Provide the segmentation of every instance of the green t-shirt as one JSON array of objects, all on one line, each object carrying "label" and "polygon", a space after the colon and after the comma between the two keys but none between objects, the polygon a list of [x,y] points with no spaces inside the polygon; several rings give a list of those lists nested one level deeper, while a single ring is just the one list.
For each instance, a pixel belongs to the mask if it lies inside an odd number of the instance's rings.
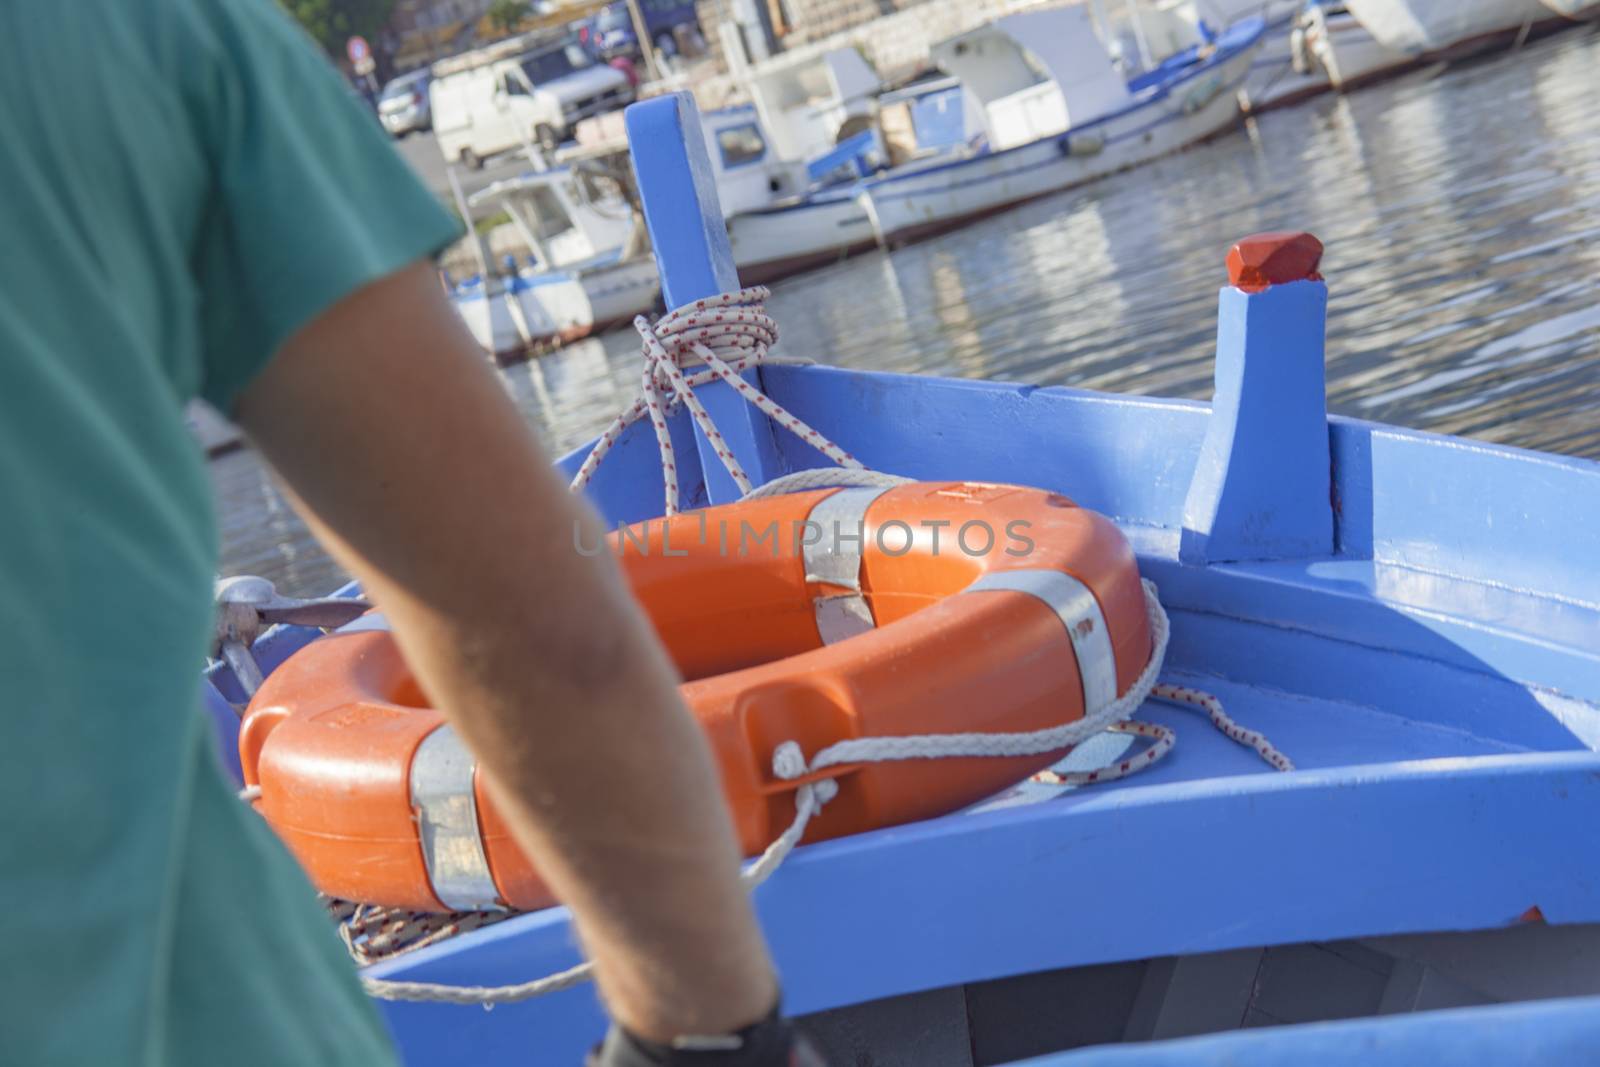
[{"label": "green t-shirt", "polygon": [[299,869],[220,775],[196,693],[211,623],[210,592],[218,545],[204,460],[184,427],[184,403],[199,394],[224,410],[286,337],[348,292],[444,247],[458,227],[403,166],[374,120],[272,0],[21,0],[0,5],[0,536],[0,1065],[389,1064],[388,1037]]}]

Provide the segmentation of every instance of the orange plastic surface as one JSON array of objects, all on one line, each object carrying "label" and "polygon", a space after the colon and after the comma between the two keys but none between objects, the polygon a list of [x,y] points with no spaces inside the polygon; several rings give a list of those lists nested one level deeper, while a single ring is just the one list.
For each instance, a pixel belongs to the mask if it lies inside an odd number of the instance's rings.
[{"label": "orange plastic surface", "polygon": [[[826,490],[718,507],[654,522],[620,544],[620,560],[636,595],[686,678],[682,693],[713,744],[723,788],[745,853],[757,854],[792,821],[794,783],[775,779],[769,768],[775,746],[794,739],[808,756],[844,738],[950,732],[1033,730],[1078,719],[1083,713],[1078,665],[1061,621],[1046,604],[1025,593],[1006,591],[956,596],[985,572],[1051,568],[1072,574],[1093,590],[1111,633],[1120,692],[1127,689],[1149,658],[1150,640],[1139,579],[1130,547],[1108,520],[1040,490],[966,483],[918,483],[889,490],[867,512],[861,579],[878,628],[832,645],[821,644],[813,599],[842,591],[806,582],[798,530]],[[444,719],[425,707],[389,633],[367,632],[326,637],[304,648],[270,676],[252,703],[240,735],[246,781],[263,787],[259,808],[325,893],[425,911],[440,909],[428,881],[409,798],[408,770],[416,745]],[[1055,753],[1025,758],[912,761],[836,769],[841,790],[807,829],[808,842],[947,813],[1001,789],[1058,758]],[[491,873],[504,903],[521,909],[548,905],[551,897],[479,783],[476,791],[480,826]],[[780,536],[750,543],[775,522]],[[739,551],[742,523],[755,531]]]}]

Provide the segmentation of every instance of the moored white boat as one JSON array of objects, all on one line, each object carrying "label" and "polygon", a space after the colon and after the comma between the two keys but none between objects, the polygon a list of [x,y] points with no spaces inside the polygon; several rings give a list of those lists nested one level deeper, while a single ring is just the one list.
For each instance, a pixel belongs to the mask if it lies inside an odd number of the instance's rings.
[{"label": "moored white boat", "polygon": [[[1248,17],[1260,15],[1266,23],[1261,46],[1239,91],[1242,108],[1251,115],[1298,102],[1330,88],[1326,72],[1306,62],[1298,36],[1306,3],[1300,0],[1160,0],[1154,5],[1154,26],[1150,14],[1141,15],[1142,32],[1134,35],[1131,22],[1124,30],[1121,51],[1125,56],[1143,47],[1163,58],[1215,33],[1218,29]],[[1184,36],[1180,45],[1173,41],[1174,35]],[[1133,49],[1126,38],[1135,36]]]},{"label": "moored white boat", "polygon": [[470,206],[493,203],[506,213],[531,253],[527,266],[513,267],[500,278],[477,278],[455,288],[452,294],[456,307],[480,344],[502,362],[537,347],[577,339],[652,309],[660,292],[655,267],[636,231],[632,209],[622,197],[600,199],[580,193],[581,177],[565,167],[495,183],[471,198]]},{"label": "moored white boat", "polygon": [[1348,0],[1347,7],[1385,47],[1410,56],[1454,58],[1494,46],[1498,42],[1512,40],[1519,34],[1552,17],[1552,10],[1541,0]]},{"label": "moored white boat", "polygon": [[[866,180],[857,188],[883,243],[894,244],[938,232],[952,223],[1108,175],[1167,154],[1229,128],[1240,118],[1236,91],[1247,76],[1264,31],[1260,18],[1236,23],[1219,35],[1212,52],[1203,59],[1197,50],[1171,58],[1155,70],[1125,83],[1114,70],[1080,7],[1011,15],[939,46],[935,61],[962,80],[965,90],[981,104],[990,151],[960,159],[932,163]],[[1019,88],[1017,71],[1037,64],[1050,73],[1048,80]]]},{"label": "moored white boat", "polygon": [[746,279],[756,282],[871,244],[894,245],[954,227],[963,221],[1146,162],[1227,129],[1239,119],[1238,91],[1260,44],[1264,24],[1258,17],[1228,27],[1210,48],[1191,48],[1127,82],[1117,71],[1082,6],[1010,14],[934,47],[933,61],[960,80],[970,125],[966,141],[939,154],[915,160],[847,186],[832,188],[797,201],[728,216],[736,264]]}]

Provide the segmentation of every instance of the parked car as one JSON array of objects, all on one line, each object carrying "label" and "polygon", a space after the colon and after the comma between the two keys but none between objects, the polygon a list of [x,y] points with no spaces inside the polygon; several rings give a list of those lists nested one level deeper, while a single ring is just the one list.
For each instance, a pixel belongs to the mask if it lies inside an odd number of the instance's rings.
[{"label": "parked car", "polygon": [[596,61],[573,34],[531,44],[520,37],[434,64],[431,94],[434,132],[444,157],[475,169],[489,156],[533,142],[553,152],[581,119],[627,105],[635,95],[624,73]]},{"label": "parked car", "polygon": [[[638,57],[641,51],[634,24],[625,2],[614,2],[600,10],[579,28],[580,39],[602,60],[617,56]],[[695,3],[683,0],[638,0],[652,43],[657,50],[668,56],[675,54],[677,49],[674,33],[681,26],[690,25],[699,30]]]},{"label": "parked car", "polygon": [[430,74],[426,69],[405,74],[390,81],[384,88],[378,100],[377,110],[381,123],[392,136],[401,137],[412,131],[429,129],[432,124],[429,91]]}]

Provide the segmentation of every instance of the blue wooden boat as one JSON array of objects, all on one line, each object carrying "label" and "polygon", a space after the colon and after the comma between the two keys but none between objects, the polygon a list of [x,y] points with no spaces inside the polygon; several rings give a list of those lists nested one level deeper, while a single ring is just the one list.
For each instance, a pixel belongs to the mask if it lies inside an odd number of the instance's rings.
[{"label": "blue wooden boat", "polygon": [[[1323,385],[1325,287],[1304,238],[1268,237],[1236,248],[1219,300],[1215,398],[1211,404],[982,381],[948,380],[769,362],[748,377],[785,408],[877,470],[923,479],[1020,483],[1056,490],[1116,520],[1171,615],[1172,639],[1162,677],[1218,694],[1237,723],[1265,734],[1297,767],[1279,774],[1188,710],[1151,701],[1138,716],[1176,732],[1174,753],[1143,774],[1034,803],[1002,803],[798,849],[755,896],[792,1012],[806,1015],[841,1062],[983,1064],[1076,1048],[1039,1062],[1149,1067],[1177,1064],[1577,1064],[1600,1059],[1600,568],[1600,464],[1328,416]],[[639,182],[670,307],[736,287],[692,102],[683,95],[636,104],[627,115]],[[409,1064],[574,1064],[604,1026],[592,989],[576,988],[495,1008],[386,1000],[386,1013]],[[580,961],[566,911],[556,908],[512,917],[367,968],[369,978],[477,986],[520,983]],[[228,656],[208,672],[224,745],[245,674],[271,670],[322,631],[304,626],[253,627],[286,618],[337,625],[340,605],[280,605],[250,590],[231,599]],[[623,432],[587,490],[610,523],[659,515],[664,485],[655,440],[646,422]],[[716,383],[699,394],[755,481],[829,464]],[[740,492],[682,409],[670,416],[682,496],[689,506],[734,501]],[[1084,768],[1118,760],[1125,739],[1102,736],[1072,754]],[[560,461],[570,475],[586,458],[587,446]]]}]

